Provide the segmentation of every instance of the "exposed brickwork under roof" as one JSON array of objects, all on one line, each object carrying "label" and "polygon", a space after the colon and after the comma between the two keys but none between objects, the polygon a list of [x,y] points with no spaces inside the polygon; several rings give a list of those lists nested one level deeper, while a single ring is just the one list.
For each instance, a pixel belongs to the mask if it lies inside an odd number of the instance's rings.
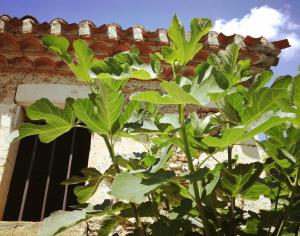
[{"label": "exposed brickwork under roof", "polygon": [[[167,30],[163,29],[158,29],[155,31],[148,31],[141,26],[131,27],[125,30],[116,24],[105,24],[98,27],[91,21],[83,21],[77,24],[75,23],[70,24],[62,19],[55,19],[50,22],[39,23],[33,16],[25,16],[21,18],[14,18],[4,15],[0,17],[0,71],[8,71],[37,72],[55,74],[69,74],[70,72],[65,64],[58,58],[42,46],[40,39],[43,36],[49,34],[61,35],[66,37],[71,41],[80,38],[87,40],[90,46],[95,52],[97,58],[104,58],[112,55],[118,52],[125,51],[135,47],[139,48],[141,54],[141,58],[147,63],[149,59],[148,55],[159,50],[161,46],[168,45]],[[201,39],[204,46],[189,65],[185,73],[191,74],[195,65],[206,59],[211,52],[215,53],[224,48],[229,44],[235,42],[241,46],[240,59],[251,59],[252,63],[252,71],[255,73],[271,67],[277,65],[279,60],[278,56],[281,50],[290,46],[288,40],[283,40],[272,42],[267,41],[264,37],[256,38],[249,36],[245,37],[236,34],[228,36],[212,31]],[[164,67],[164,74],[167,78],[171,72],[170,68]],[[69,48],[71,55],[72,53],[72,47]]]}]

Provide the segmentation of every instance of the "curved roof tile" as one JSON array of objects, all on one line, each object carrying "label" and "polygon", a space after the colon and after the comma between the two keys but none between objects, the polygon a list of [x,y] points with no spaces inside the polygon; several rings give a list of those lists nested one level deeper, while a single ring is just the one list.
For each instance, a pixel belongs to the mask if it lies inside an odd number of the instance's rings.
[{"label": "curved roof tile", "polygon": [[[27,15],[21,18],[13,18],[7,15],[2,15],[0,18],[0,67],[6,66],[19,69],[34,68],[47,68],[59,71],[68,70],[60,60],[43,48],[40,40],[43,35],[50,34],[62,35],[71,40],[78,38],[84,38],[95,52],[97,58],[104,58],[118,52],[129,50],[134,47],[138,47],[141,52],[141,57],[147,62],[149,61],[148,54],[159,51],[160,47],[168,44],[167,30],[163,29],[157,29],[153,31],[148,31],[142,26],[135,26],[124,29],[119,25],[115,23],[105,24],[98,26],[89,20],[85,20],[78,23],[69,23],[60,18],[56,18],[49,22],[40,23],[35,17]],[[229,44],[235,42],[241,46],[240,58],[246,58],[251,59],[253,71],[260,71],[278,63],[280,50],[290,47],[289,43],[287,39],[271,42],[262,37],[256,38],[250,36],[244,37],[238,34],[228,35],[211,31],[199,41],[203,44],[203,50],[198,53],[190,65],[195,65],[201,61],[205,60],[210,53],[215,53],[224,48]],[[168,68],[164,69],[167,75]],[[69,50],[73,50],[71,46]],[[190,73],[191,69],[186,73]]]}]

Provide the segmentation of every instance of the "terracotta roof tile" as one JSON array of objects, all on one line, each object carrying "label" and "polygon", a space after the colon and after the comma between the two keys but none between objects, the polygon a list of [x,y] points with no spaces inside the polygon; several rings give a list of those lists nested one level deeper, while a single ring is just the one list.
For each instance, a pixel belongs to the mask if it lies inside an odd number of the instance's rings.
[{"label": "terracotta roof tile", "polygon": [[285,40],[273,41],[272,43],[274,46],[280,49],[282,49],[286,48],[291,47],[288,40],[287,39],[283,39]]},{"label": "terracotta roof tile", "polygon": [[[167,30],[163,29],[157,29],[154,31],[148,31],[142,26],[133,26],[123,30],[120,25],[114,23],[97,26],[89,20],[85,20],[78,23],[69,23],[60,18],[53,19],[50,23],[46,22],[40,23],[34,16],[25,16],[21,18],[13,18],[7,15],[2,15],[0,18],[0,65],[3,70],[4,65],[8,68],[27,69],[49,68],[49,71],[56,69],[54,73],[67,72],[67,67],[56,57],[43,48],[40,40],[43,35],[50,34],[61,35],[66,37],[71,41],[80,38],[84,38],[95,52],[97,58],[104,58],[118,52],[125,51],[135,47],[139,48],[141,53],[141,57],[145,62],[149,61],[148,54],[159,50],[161,46],[168,44]],[[191,73],[193,66],[201,61],[205,60],[210,53],[217,53],[220,49],[224,49],[229,44],[235,42],[241,46],[240,59],[252,59],[252,71],[260,71],[278,63],[278,56],[281,50],[291,46],[287,39],[271,42],[262,37],[256,38],[250,36],[244,37],[238,34],[228,35],[211,31],[208,35],[204,36],[200,41],[203,45],[203,50],[198,53],[193,61],[190,63],[191,67],[186,73]],[[169,68],[164,68],[165,74],[167,77]],[[72,52],[72,46],[68,49]]]}]

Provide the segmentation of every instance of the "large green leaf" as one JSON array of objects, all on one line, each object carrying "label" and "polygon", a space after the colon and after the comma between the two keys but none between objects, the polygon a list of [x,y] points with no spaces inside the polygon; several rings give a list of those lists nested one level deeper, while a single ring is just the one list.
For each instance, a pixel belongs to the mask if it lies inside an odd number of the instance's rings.
[{"label": "large green leaf", "polygon": [[226,48],[226,50],[220,50],[218,53],[218,55],[221,61],[221,63],[223,63],[225,68],[223,69],[227,72],[231,74],[233,74],[237,63],[239,52],[239,47],[238,45],[233,43],[233,44],[228,45]]},{"label": "large green leaf", "polygon": [[97,78],[101,79],[105,79],[109,78],[117,80],[126,80],[132,78],[142,80],[148,80],[156,78],[156,76],[154,75],[152,75],[151,71],[148,71],[144,69],[135,69],[137,70],[132,70],[127,72],[123,72],[119,75],[115,75],[107,73],[101,73],[97,75]]},{"label": "large green leaf", "polygon": [[299,129],[300,127],[300,74],[295,77],[294,77],[293,81],[292,92],[292,98],[293,102],[296,106],[297,108],[295,112],[297,116],[297,119],[295,119],[294,123]]},{"label": "large green leaf", "polygon": [[65,105],[64,109],[60,109],[54,106],[48,99],[42,98],[37,101],[27,108],[26,113],[29,118],[34,121],[44,120],[47,124],[40,124],[42,125],[37,124],[27,123],[22,124],[19,129],[19,135],[18,139],[33,135],[39,135],[40,140],[43,142],[48,143],[52,141],[63,134],[67,132],[73,127],[75,118],[72,108],[73,99],[67,99]]},{"label": "large green leaf", "polygon": [[121,91],[117,91],[107,84],[106,83],[102,83],[98,90],[98,95],[96,99],[96,103],[98,107],[99,111],[99,115],[104,122],[108,127],[110,129],[111,129],[114,123],[119,117],[121,113],[124,102],[124,96]]},{"label": "large green leaf", "polygon": [[179,120],[179,116],[178,114],[166,113],[168,114],[163,114],[165,115],[161,118],[160,118],[159,122],[163,124],[168,124],[172,125],[175,129],[178,129],[180,126]]},{"label": "large green leaf", "polygon": [[241,195],[246,199],[251,200],[258,200],[260,196],[260,195],[264,195],[268,196],[270,193],[270,188],[266,185],[260,182],[257,182],[253,184],[253,185],[242,192],[241,191]]},{"label": "large green leaf", "polygon": [[165,81],[160,84],[163,89],[167,92],[167,94],[175,100],[179,101],[178,102],[177,104],[192,104],[199,105],[200,103],[191,95],[185,91],[184,90],[184,89],[174,82],[172,81],[169,82]]},{"label": "large green leaf", "polygon": [[85,124],[94,132],[102,134],[108,134],[109,132],[109,128],[105,122],[105,121],[101,115],[97,114],[95,106],[90,99],[77,99],[73,105],[73,107],[76,117]]},{"label": "large green leaf", "polygon": [[191,88],[190,94],[197,100],[198,104],[204,105],[208,105],[210,103],[211,99],[210,95],[216,94],[218,93],[222,93],[227,86],[225,85],[226,86],[222,88],[222,87],[224,83],[224,78],[223,74],[216,70],[215,68],[209,67],[205,72],[206,75],[201,82],[202,83],[193,83],[192,87]]},{"label": "large green leaf", "polygon": [[299,111],[300,109],[300,74],[296,76],[295,76],[293,80],[293,85],[292,94],[293,100],[295,104],[298,108]]},{"label": "large green leaf", "polygon": [[159,75],[161,71],[161,67],[160,58],[158,55],[154,54],[150,54],[150,64],[153,71],[154,72],[158,75]]},{"label": "large green leaf", "polygon": [[99,60],[94,58],[94,53],[89,47],[86,41],[81,39],[75,40],[73,43],[74,53],[76,57],[76,61],[72,60],[68,52],[69,43],[67,39],[61,36],[49,35],[44,37],[43,38],[43,44],[63,59],[78,79],[82,81],[90,81],[95,78],[105,79],[109,78],[117,80],[126,80],[130,78],[145,80],[156,78],[156,74],[152,70],[150,66],[144,65],[142,61],[138,57],[138,50],[133,50],[129,52],[122,52],[115,55],[104,60]]},{"label": "large green leaf", "polygon": [[137,92],[131,95],[131,100],[134,101],[138,101],[147,102],[155,104],[182,104],[180,100],[179,102],[178,100],[173,98],[166,94],[162,95],[159,92],[155,91],[146,91],[144,92]]},{"label": "large green leaf", "polygon": [[190,24],[191,29],[191,33],[189,43],[190,47],[191,46],[198,43],[201,38],[205,35],[208,34],[209,31],[212,26],[212,23],[210,19],[206,18],[193,18]]},{"label": "large green leaf", "polygon": [[159,178],[159,174],[156,175],[155,178],[150,181],[145,180],[131,174],[127,172],[122,172],[124,173],[117,174],[117,175],[114,180],[111,189],[111,194],[115,197],[119,199],[139,204],[143,202],[147,201],[147,199],[146,195],[153,190],[161,185],[165,180],[164,178],[162,179]]},{"label": "large green leaf", "polygon": [[114,124],[119,117],[124,103],[124,97],[121,91],[117,91],[107,83],[102,82],[98,88],[98,92],[97,96],[92,97],[94,103],[89,99],[79,99],[73,104],[74,111],[78,119],[85,123],[92,131],[102,134],[109,134]]},{"label": "large green leaf", "polygon": [[69,179],[62,182],[62,184],[69,184],[67,185],[74,184],[84,183],[88,182],[86,185],[80,186],[75,187],[74,192],[74,193],[77,197],[77,201],[80,203],[84,203],[94,195],[98,188],[100,183],[105,177],[105,175],[102,175],[99,171],[94,168],[85,168],[80,171],[84,175],[82,176],[76,176],[78,175],[73,176]]},{"label": "large green leaf", "polygon": [[283,98],[287,93],[286,89],[282,88],[263,88],[259,90],[258,91],[251,94],[251,99],[248,105],[243,111],[240,115],[242,120],[242,124],[248,124],[255,121],[259,120],[266,112],[271,111],[276,111],[277,105],[276,105],[279,99]]},{"label": "large green leaf", "polygon": [[287,96],[287,87],[291,81],[290,78],[284,78],[277,81],[277,83],[271,88],[267,88],[265,87],[254,92],[250,90],[245,93],[250,93],[250,99],[246,103],[239,94],[231,94],[225,97],[225,105],[224,107],[225,113],[232,121],[237,122],[237,126],[231,128],[227,128],[222,132],[222,136],[220,138],[214,137],[204,137],[203,142],[210,146],[224,148],[229,145],[240,142],[248,138],[250,138],[271,128],[286,122],[294,120],[295,114],[288,112],[283,112],[279,110],[278,103],[279,100]]},{"label": "large green leaf", "polygon": [[280,113],[276,113],[269,115],[271,116],[266,116],[257,121],[246,126],[239,126],[231,128],[225,129],[220,138],[210,136],[203,138],[203,142],[209,146],[214,147],[224,148],[230,145],[238,143],[246,139],[252,138],[256,135],[264,132],[273,127],[294,119],[294,114],[288,113],[278,112]]},{"label": "large green leaf", "polygon": [[69,66],[72,71],[78,79],[83,81],[87,81],[91,80],[90,74],[90,70],[93,62],[94,57],[94,53],[93,52],[88,46],[87,42],[83,40],[79,39],[73,42],[73,46],[76,58],[77,58],[77,62],[75,64],[74,62],[69,64]]},{"label": "large green leaf", "polygon": [[[135,100],[153,103],[158,104],[185,104],[202,105],[206,105],[210,103],[210,95],[212,95],[223,92],[226,86],[224,83],[224,78],[222,74],[211,67],[205,69],[205,71],[199,69],[197,70],[206,74],[202,79],[200,83],[197,83],[199,79],[194,81],[190,88],[188,92],[182,87],[173,81],[168,82],[168,81],[161,82],[160,85],[166,93],[162,95],[157,91],[153,91],[137,92],[131,96],[131,100]],[[200,77],[199,73],[197,76]]]},{"label": "large green leaf", "polygon": [[112,57],[107,58],[103,60],[94,60],[91,70],[95,73],[96,77],[100,79],[105,79],[110,78],[116,80],[126,80],[132,78],[143,80],[148,80],[156,78],[156,74],[152,70],[151,66],[143,64],[143,63],[138,57],[138,51],[132,51],[126,52],[122,52],[117,54]]},{"label": "large green leaf", "polygon": [[222,188],[225,192],[231,196],[236,196],[244,191],[245,191],[251,187],[255,182],[257,180],[263,169],[263,168],[262,164],[256,163],[253,163],[249,164],[239,164],[232,170],[227,169],[223,168],[221,172],[222,174],[222,179],[221,184]]},{"label": "large green leaf", "polygon": [[242,60],[238,61],[239,50],[239,46],[237,44],[233,43],[233,44],[228,45],[225,50],[221,50],[216,54],[210,54],[207,60],[208,63],[212,66],[217,69],[218,72],[222,74],[223,77],[225,77],[229,87],[232,87],[238,84],[243,81],[247,80],[251,78],[251,73],[250,69],[251,61],[249,60]]},{"label": "large green leaf", "polygon": [[[127,204],[120,202],[113,203],[113,201],[105,199],[103,203],[95,205],[89,204],[84,204],[73,206],[79,210],[69,211],[58,211],[51,213],[51,215],[43,220],[39,229],[38,234],[40,236],[50,236],[55,235],[69,228],[82,222],[83,221],[88,220],[93,217],[109,216],[104,218],[99,232],[105,233],[104,232],[110,233],[112,228],[108,226],[113,224],[106,221],[114,217],[113,215],[121,211],[127,210],[131,209],[130,208],[129,204]],[[122,219],[119,216],[118,219]],[[99,235],[105,235],[104,233]]]},{"label": "large green leaf", "polygon": [[210,195],[214,190],[219,182],[219,181],[221,177],[221,171],[223,167],[223,164],[218,164],[214,167],[215,168],[210,170],[206,167],[197,169],[193,174],[190,174],[183,177],[186,179],[188,179],[192,181],[197,181],[197,183],[199,190],[199,194],[202,199],[203,199]]},{"label": "large green leaf", "polygon": [[248,234],[253,235],[257,235],[258,229],[258,228],[260,221],[254,218],[250,218],[249,220],[248,218],[245,229],[242,229],[242,231]]},{"label": "large green leaf", "polygon": [[140,106],[138,102],[136,101],[129,101],[126,105],[124,110],[125,111],[121,113],[119,119],[119,123],[120,127],[124,127],[122,126],[129,121],[129,119],[133,116],[134,112],[140,108]]},{"label": "large green leaf", "polygon": [[72,62],[71,61],[71,59],[68,53],[68,51],[69,43],[67,39],[61,36],[51,35],[47,35],[43,37],[42,40],[43,45],[47,47],[52,51],[57,54],[68,63]]},{"label": "large green leaf", "polygon": [[246,129],[245,128],[241,128],[238,127],[234,128],[233,128],[225,130],[222,134],[222,137],[219,138],[215,137],[207,136],[209,137],[204,137],[202,141],[207,145],[211,147],[216,147],[223,148],[227,147],[227,146],[235,143],[241,141],[241,137],[246,133]]},{"label": "large green leaf", "polygon": [[171,47],[163,47],[161,51],[163,58],[167,63],[172,64],[175,62],[179,63],[182,65],[186,64],[190,60],[191,60],[202,47],[202,44],[199,43],[199,41],[203,35],[207,34],[212,25],[211,21],[205,18],[195,19],[197,18],[192,19],[191,24],[191,33],[189,39],[186,38],[186,33],[183,26],[179,20],[176,15],[175,15],[171,24],[169,28],[168,35],[171,43]]},{"label": "large green leaf", "polygon": [[268,138],[260,143],[264,150],[274,161],[277,164],[283,169],[288,169],[292,166],[294,166],[300,156],[300,130],[290,125],[282,125],[273,128],[269,130],[266,134]]},{"label": "large green leaf", "polygon": [[241,122],[241,118],[240,115],[243,111],[245,102],[243,96],[239,93],[233,93],[229,95],[227,95],[224,99],[224,104],[222,107],[225,114],[229,120],[235,122],[235,123],[239,123]]},{"label": "large green leaf", "polygon": [[44,36],[42,40],[43,44],[56,54],[62,58],[67,64],[71,70],[79,80],[84,81],[90,81],[91,79],[90,74],[89,74],[92,64],[94,58],[94,54],[92,50],[88,46],[87,42],[81,39],[75,40],[73,43],[74,53],[78,61],[73,61],[68,53],[69,42],[66,38],[59,36],[52,35]]},{"label": "large green leaf", "polygon": [[60,210],[50,214],[50,216],[45,218],[41,224],[38,231],[38,236],[52,236],[62,231],[67,228],[68,228],[77,224],[86,218],[86,213],[84,210],[64,211]]},{"label": "large green leaf", "polygon": [[272,71],[268,70],[266,71],[262,71],[264,72],[260,73],[255,77],[253,82],[250,88],[251,91],[257,91],[262,88],[272,79],[273,73]]},{"label": "large green leaf", "polygon": [[210,116],[206,116],[205,118],[201,119],[198,116],[196,112],[192,112],[190,116],[191,121],[191,125],[194,131],[194,135],[197,137],[202,137],[202,136],[205,132],[209,130],[209,125],[211,118]]},{"label": "large green leaf", "polygon": [[199,105],[198,101],[181,87],[177,84],[175,82],[171,81],[169,82],[165,81],[160,84],[164,89],[167,93],[162,95],[159,92],[155,91],[138,92],[133,94],[131,97],[131,101],[132,100],[147,102],[157,104],[194,104]]},{"label": "large green leaf", "polygon": [[156,157],[157,163],[151,167],[150,173],[154,173],[158,171],[166,165],[168,161],[172,156],[175,150],[176,149],[174,145],[173,145],[170,144],[165,147],[161,148],[156,155]]}]

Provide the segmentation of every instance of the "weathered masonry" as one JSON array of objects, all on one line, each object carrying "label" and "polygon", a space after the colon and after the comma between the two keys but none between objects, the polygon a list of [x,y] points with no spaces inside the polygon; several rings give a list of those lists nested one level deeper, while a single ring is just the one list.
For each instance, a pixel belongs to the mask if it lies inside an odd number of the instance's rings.
[{"label": "weathered masonry", "polygon": [[[79,83],[61,60],[43,47],[40,40],[42,36],[49,34],[61,35],[67,38],[70,42],[79,38],[85,39],[96,54],[97,58],[104,58],[135,47],[139,49],[142,61],[149,62],[148,54],[158,51],[161,46],[168,44],[167,32],[164,28],[149,32],[141,26],[131,27],[125,30],[116,24],[106,24],[98,27],[90,21],[84,21],[70,24],[61,19],[55,19],[49,23],[39,23],[33,16],[26,16],[20,19],[2,15],[0,19],[0,220],[5,218],[5,210],[9,201],[7,199],[14,174],[14,170],[17,166],[16,161],[19,150],[18,159],[22,159],[20,155],[32,155],[32,150],[26,154],[19,149],[19,143],[10,143],[9,134],[27,119],[23,109],[41,97],[49,98],[56,105],[63,106],[65,98],[70,97],[78,98],[87,96],[88,88],[83,84]],[[215,32],[210,32],[201,41],[205,47],[196,56],[194,60],[190,63],[184,73],[189,75],[193,73],[193,68],[207,57],[211,53],[215,53],[224,48],[229,44],[235,42],[241,46],[240,59],[251,59],[251,71],[255,74],[272,66],[276,66],[279,60],[278,56],[282,49],[289,47],[288,40],[270,42],[263,38],[244,37],[236,34],[228,36]],[[55,159],[55,151],[59,147],[48,147],[50,154],[53,149],[53,155],[48,157],[49,164],[44,167],[47,174],[42,183],[41,206],[41,216],[34,219],[29,217],[24,219],[21,213],[26,207],[22,201],[32,190],[34,184],[30,170],[30,162],[26,170],[24,164],[24,180],[23,189],[19,189],[23,198],[14,203],[19,206],[17,212],[18,217],[12,217],[11,220],[41,220],[45,215],[50,199],[47,195],[57,173],[51,169]],[[80,163],[84,166],[96,166],[100,171],[106,169],[109,165],[108,154],[100,137],[86,135],[88,149],[86,153],[87,158],[86,163]],[[158,81],[143,81],[131,80],[125,90],[129,96],[132,92],[146,89],[158,89]],[[128,152],[142,150],[143,146],[128,140],[119,141],[118,151]],[[26,224],[18,223],[16,227],[10,227],[11,223],[1,222],[0,231],[4,226],[8,235],[17,235],[27,229]],[[199,115],[204,116],[210,112],[215,112],[215,108],[203,108],[199,110]],[[100,189],[93,199],[104,199],[106,193]],[[170,75],[171,71],[169,67],[164,67],[163,74],[166,80]],[[242,152],[246,155],[252,152],[248,146],[235,151]],[[65,172],[70,174],[71,166],[66,164]],[[35,226],[29,228],[32,235],[37,231]],[[71,134],[70,148],[74,145]],[[64,209],[63,204],[55,208]],[[70,158],[72,151],[69,152],[66,158]],[[69,48],[71,55],[73,49]],[[35,169],[33,163],[31,169]],[[63,194],[61,198],[67,198]],[[80,140],[85,138],[81,135]]]}]

